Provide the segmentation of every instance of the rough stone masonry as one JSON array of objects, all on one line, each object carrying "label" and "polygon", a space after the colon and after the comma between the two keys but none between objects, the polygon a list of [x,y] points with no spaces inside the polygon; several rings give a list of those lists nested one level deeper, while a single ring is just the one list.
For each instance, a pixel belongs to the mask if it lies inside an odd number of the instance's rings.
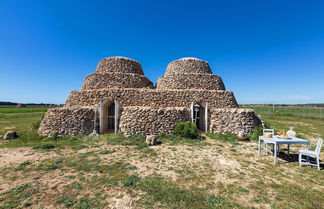
[{"label": "rough stone masonry", "polygon": [[178,122],[189,121],[195,122],[201,131],[208,131],[216,133],[238,133],[241,129],[247,133],[260,123],[253,110],[245,109],[239,109],[233,93],[227,90],[220,76],[213,74],[207,62],[196,58],[183,58],[169,63],[165,75],[159,78],[155,86],[144,74],[140,63],[132,59],[123,57],[112,57],[101,59],[95,72],[86,76],[80,91],[72,91],[63,107],[50,109],[46,113],[38,131],[39,135],[49,135],[54,132],[60,136],[71,135],[87,135],[95,131],[99,133],[111,133],[118,132],[127,135],[139,134],[146,135],[169,134]]}]

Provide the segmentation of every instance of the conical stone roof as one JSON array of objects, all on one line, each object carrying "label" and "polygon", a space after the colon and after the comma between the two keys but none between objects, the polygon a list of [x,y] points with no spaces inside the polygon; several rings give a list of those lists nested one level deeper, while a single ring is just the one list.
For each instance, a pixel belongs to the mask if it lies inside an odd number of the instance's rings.
[{"label": "conical stone roof", "polygon": [[100,60],[95,73],[90,74],[86,77],[82,86],[81,90],[101,89],[114,88],[153,88],[152,82],[147,79],[144,75],[141,64],[135,60],[129,58],[123,57],[111,57],[105,58]]},{"label": "conical stone roof", "polygon": [[212,72],[209,66],[208,62],[192,57],[182,58],[183,59],[176,60],[170,63],[169,64],[166,70],[166,74],[158,79],[157,84],[157,89],[196,89],[217,90],[225,90],[225,87],[221,78],[217,75],[212,74]]}]

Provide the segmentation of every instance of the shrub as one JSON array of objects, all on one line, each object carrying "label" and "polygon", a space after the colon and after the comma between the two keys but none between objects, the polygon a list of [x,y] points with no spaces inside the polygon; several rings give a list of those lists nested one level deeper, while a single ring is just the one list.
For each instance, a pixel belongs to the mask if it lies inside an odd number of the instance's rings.
[{"label": "shrub", "polygon": [[186,122],[182,122],[177,124],[176,125],[173,131],[174,135],[175,135],[188,138],[197,139],[199,136],[199,131],[195,123],[194,123],[187,121]]},{"label": "shrub", "polygon": [[251,134],[248,135],[248,137],[252,140],[259,140],[259,136],[262,136],[263,134],[263,130],[262,126],[256,126],[253,130]]}]

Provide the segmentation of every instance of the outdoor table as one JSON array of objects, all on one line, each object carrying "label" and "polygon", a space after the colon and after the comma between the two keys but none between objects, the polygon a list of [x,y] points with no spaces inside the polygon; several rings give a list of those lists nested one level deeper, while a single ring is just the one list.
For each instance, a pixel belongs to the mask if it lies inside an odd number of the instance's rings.
[{"label": "outdoor table", "polygon": [[258,145],[259,157],[261,154],[261,142],[262,140],[264,144],[273,144],[274,146],[274,164],[276,164],[277,158],[277,146],[278,148],[280,144],[287,144],[288,146],[287,154],[288,153],[289,155],[290,149],[290,145],[293,144],[298,144],[302,145],[303,144],[307,145],[308,150],[310,146],[310,142],[307,140],[295,137],[284,138],[280,138],[277,136],[275,136],[271,138],[267,138],[263,136],[259,136],[259,147]]}]

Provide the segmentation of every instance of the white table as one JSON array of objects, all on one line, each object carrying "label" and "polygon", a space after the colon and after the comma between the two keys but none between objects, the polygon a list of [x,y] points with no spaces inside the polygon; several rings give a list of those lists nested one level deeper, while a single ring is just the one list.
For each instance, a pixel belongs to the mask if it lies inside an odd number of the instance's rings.
[{"label": "white table", "polygon": [[259,157],[261,154],[261,149],[262,141],[264,145],[271,144],[273,144],[274,150],[274,164],[276,164],[278,151],[279,149],[279,145],[283,144],[287,144],[288,148],[288,155],[290,151],[290,145],[293,144],[306,144],[308,149],[310,146],[310,142],[307,140],[295,137],[291,137],[286,139],[284,138],[277,138],[277,136],[275,136],[271,138],[267,138],[263,136],[259,136],[259,147],[258,145]]}]

